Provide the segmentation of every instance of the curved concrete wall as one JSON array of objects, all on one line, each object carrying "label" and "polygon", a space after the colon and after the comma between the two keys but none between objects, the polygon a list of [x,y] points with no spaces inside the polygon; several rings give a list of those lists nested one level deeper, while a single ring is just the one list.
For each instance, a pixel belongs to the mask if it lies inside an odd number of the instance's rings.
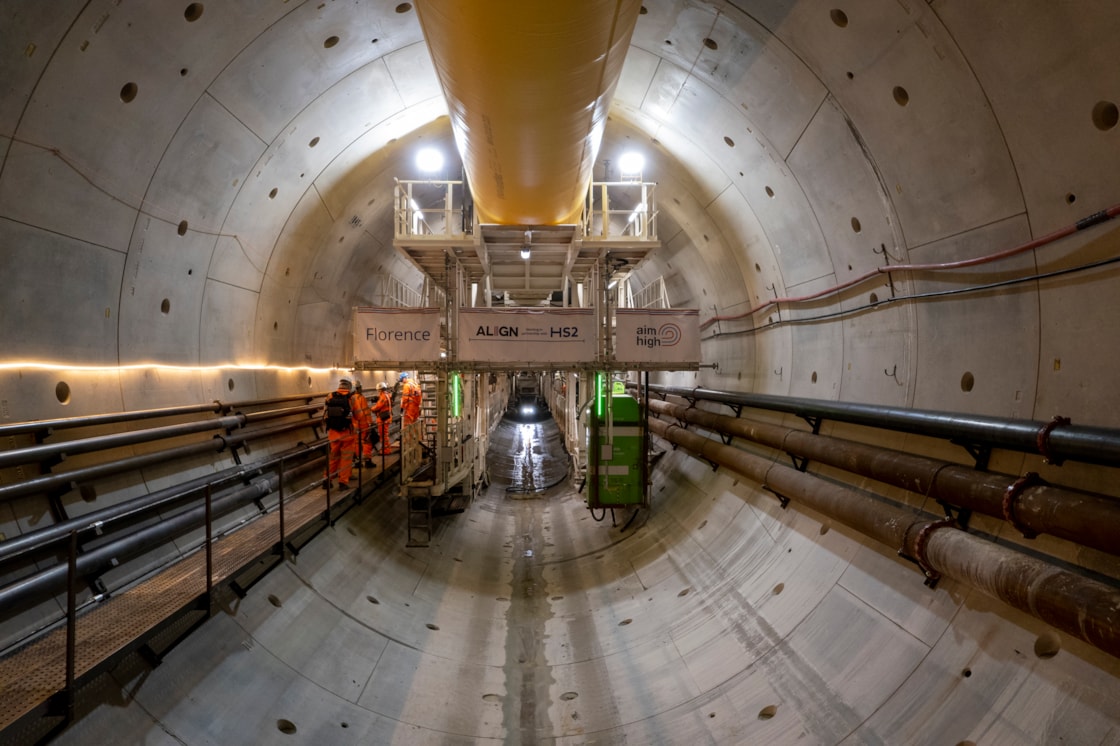
[{"label": "curved concrete wall", "polygon": [[[577,502],[550,504],[548,524],[527,525],[519,508],[475,511],[459,519],[439,551],[402,551],[398,505],[369,507],[272,576],[232,614],[213,621],[146,682],[124,687],[137,704],[101,709],[69,733],[75,743],[106,733],[172,733],[186,743],[270,740],[281,717],[325,741],[521,740],[527,727],[564,742],[1120,743],[1120,663],[951,582],[929,591],[891,549],[868,543],[684,455],[671,452],[658,469],[655,510],[631,536],[589,522]],[[421,276],[392,250],[392,177],[413,177],[412,154],[420,143],[454,149],[444,103],[411,6],[331,3],[36,3],[22,0],[0,5],[0,351],[0,422],[327,389],[347,358],[350,306],[377,302],[388,274],[418,288]],[[625,148],[641,148],[658,191],[663,246],[637,274],[645,282],[664,275],[673,305],[700,307],[702,317],[736,315],[772,297],[808,295],[889,263],[942,262],[991,254],[1053,231],[1120,200],[1119,7],[1114,2],[982,4],[945,0],[854,0],[831,8],[814,2],[650,2],[638,20],[600,153],[597,179]],[[702,353],[720,368],[661,377],[667,383],[834,399],[1116,426],[1115,348],[1119,311],[1112,265],[993,290],[926,300],[890,300],[1076,267],[1120,254],[1120,230],[1108,224],[994,265],[872,280],[837,295],[709,326]],[[997,452],[991,468],[1117,495],[1110,471]],[[1030,547],[1118,578],[1117,559],[1041,536]],[[0,505],[0,530],[11,536],[42,520],[43,504]],[[531,692],[504,689],[519,654],[549,663]],[[547,590],[547,607],[515,607],[511,586],[525,581]],[[964,461],[960,449],[907,436],[906,448]],[[1008,542],[1024,542],[998,520],[976,519],[973,525]],[[103,501],[154,488],[141,474]],[[525,540],[548,559],[539,567],[524,562]],[[899,446],[899,438],[828,429]],[[890,497],[918,505],[922,498],[895,490]],[[533,693],[532,717],[514,709]]]}]

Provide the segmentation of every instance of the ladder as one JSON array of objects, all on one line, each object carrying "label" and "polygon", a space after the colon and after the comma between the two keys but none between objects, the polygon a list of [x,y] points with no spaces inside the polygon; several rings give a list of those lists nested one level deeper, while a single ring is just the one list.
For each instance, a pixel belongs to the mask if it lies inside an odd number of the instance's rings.
[{"label": "ladder", "polygon": [[440,377],[437,372],[418,372],[418,383],[421,389],[422,396],[420,414],[420,420],[425,424],[422,436],[422,442],[434,453],[438,440],[439,419],[438,412]]},{"label": "ladder", "polygon": [[417,494],[410,494],[406,495],[407,507],[407,528],[408,532],[406,546],[411,547],[429,547],[432,535],[432,508],[435,498],[426,490],[417,490]]}]

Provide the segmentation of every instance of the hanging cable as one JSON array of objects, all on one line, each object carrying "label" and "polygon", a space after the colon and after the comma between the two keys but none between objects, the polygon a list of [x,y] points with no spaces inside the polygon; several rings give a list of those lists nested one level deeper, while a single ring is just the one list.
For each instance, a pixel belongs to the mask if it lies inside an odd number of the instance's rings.
[{"label": "hanging cable", "polygon": [[832,295],[883,274],[888,275],[898,272],[929,272],[965,268],[994,262],[1036,249],[1083,230],[1108,221],[1120,214],[1120,204],[1116,204],[1039,238],[997,253],[975,258],[943,263],[885,265],[850,280],[807,295],[770,299],[739,314],[711,317],[700,324],[701,331],[716,322],[742,319],[775,305],[801,303]]}]

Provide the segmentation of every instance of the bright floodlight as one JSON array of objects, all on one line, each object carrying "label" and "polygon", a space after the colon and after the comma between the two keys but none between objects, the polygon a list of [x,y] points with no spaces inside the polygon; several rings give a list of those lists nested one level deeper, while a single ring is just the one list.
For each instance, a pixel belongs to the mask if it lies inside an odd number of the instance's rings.
[{"label": "bright floodlight", "polygon": [[442,169],[444,161],[442,153],[434,148],[427,147],[422,149],[417,153],[416,160],[417,167],[422,171],[428,173],[436,172]]},{"label": "bright floodlight", "polygon": [[520,251],[520,257],[524,260],[528,260],[531,254],[529,247],[523,247]]},{"label": "bright floodlight", "polygon": [[630,151],[622,155],[619,159],[619,165],[620,171],[623,176],[636,176],[642,174],[644,167],[644,156],[638,152]]}]

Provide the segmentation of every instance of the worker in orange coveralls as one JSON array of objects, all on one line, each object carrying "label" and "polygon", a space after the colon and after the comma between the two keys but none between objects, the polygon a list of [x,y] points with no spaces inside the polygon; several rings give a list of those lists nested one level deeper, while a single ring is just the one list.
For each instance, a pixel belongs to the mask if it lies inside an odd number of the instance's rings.
[{"label": "worker in orange coveralls", "polygon": [[[351,398],[355,414],[355,421],[360,439],[361,455],[365,462],[364,466],[372,469],[373,442],[375,438],[373,431],[373,417],[368,399],[365,397],[360,380],[355,380],[355,392]],[[360,460],[356,453],[355,461]]]},{"label": "worker in orange coveralls", "polygon": [[419,385],[406,372],[402,372],[399,378],[401,385],[402,396],[401,403],[402,426],[406,426],[414,422],[419,418],[422,394]]},{"label": "worker in orange coveralls", "polygon": [[392,402],[390,392],[386,383],[382,382],[377,384],[378,395],[377,400],[372,407],[372,411],[375,417],[379,432],[382,454],[390,453],[389,431],[391,422]]},{"label": "worker in orange coveralls", "polygon": [[355,429],[357,425],[352,400],[353,396],[351,380],[347,378],[340,378],[337,390],[328,396],[324,413],[324,420],[327,430],[330,447],[326,478],[328,483],[332,483],[337,474],[340,489],[348,489],[353,467],[352,461],[356,442]]}]

